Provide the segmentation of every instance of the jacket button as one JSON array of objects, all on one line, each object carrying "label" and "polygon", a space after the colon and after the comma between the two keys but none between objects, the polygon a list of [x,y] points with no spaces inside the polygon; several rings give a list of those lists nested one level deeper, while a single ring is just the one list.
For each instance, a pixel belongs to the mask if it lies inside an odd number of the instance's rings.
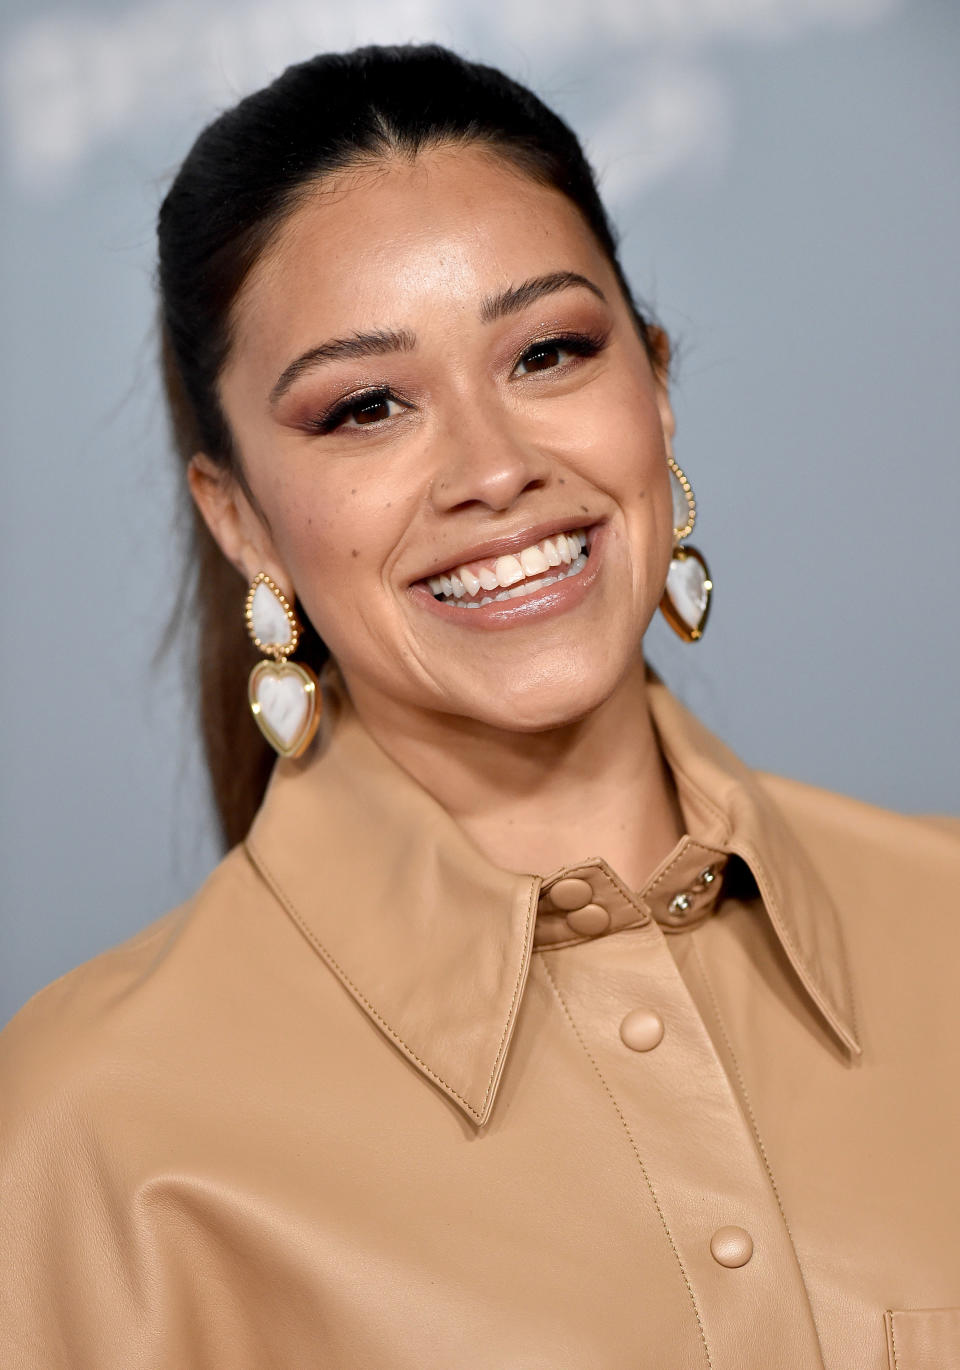
[{"label": "jacket button", "polygon": [[626,1046],[635,1051],[648,1051],[657,1046],[664,1036],[664,1026],[662,1018],[654,1011],[646,1009],[635,1009],[626,1015],[620,1026],[620,1036]]},{"label": "jacket button", "polygon": [[609,912],[601,906],[595,903],[590,903],[568,913],[566,917],[567,924],[574,933],[585,935],[594,935],[604,932],[609,928],[611,920]]},{"label": "jacket button", "polygon": [[586,880],[578,878],[567,878],[558,881],[551,887],[548,892],[555,907],[565,911],[572,911],[581,909],[593,899],[593,891],[590,885]]},{"label": "jacket button", "polygon": [[741,1267],[749,1261],[753,1253],[753,1242],[751,1236],[745,1229],[735,1226],[726,1226],[718,1229],[713,1235],[710,1242],[711,1254],[718,1263],[729,1268]]}]

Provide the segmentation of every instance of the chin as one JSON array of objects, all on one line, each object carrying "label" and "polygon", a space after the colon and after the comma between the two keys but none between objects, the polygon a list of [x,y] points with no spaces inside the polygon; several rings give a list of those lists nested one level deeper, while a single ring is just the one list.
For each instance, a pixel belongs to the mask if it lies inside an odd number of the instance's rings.
[{"label": "chin", "polygon": [[597,709],[612,695],[624,673],[604,671],[567,679],[535,680],[523,687],[516,687],[508,692],[501,689],[496,700],[487,699],[482,706],[462,709],[487,725],[506,732],[531,733],[550,731],[577,723]]}]

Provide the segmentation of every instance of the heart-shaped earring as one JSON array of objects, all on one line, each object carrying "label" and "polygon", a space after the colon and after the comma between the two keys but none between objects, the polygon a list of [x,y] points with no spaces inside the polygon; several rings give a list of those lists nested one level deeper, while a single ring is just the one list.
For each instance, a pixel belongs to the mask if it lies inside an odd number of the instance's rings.
[{"label": "heart-shaped earring", "polygon": [[293,609],[275,582],[266,573],[260,572],[250,585],[244,611],[247,628],[257,648],[270,658],[256,663],[249,676],[248,695],[251,711],[262,734],[281,757],[294,758],[303,753],[314,736],[320,718],[321,700],[317,678],[309,667],[286,660],[296,648],[303,629]]},{"label": "heart-shaped earring", "polygon": [[702,637],[709,611],[713,586],[705,559],[695,548],[681,545],[692,531],[696,520],[696,504],[691,485],[672,455],[667,455],[672,490],[675,545],[660,605],[664,618],[685,642],[697,641]]}]

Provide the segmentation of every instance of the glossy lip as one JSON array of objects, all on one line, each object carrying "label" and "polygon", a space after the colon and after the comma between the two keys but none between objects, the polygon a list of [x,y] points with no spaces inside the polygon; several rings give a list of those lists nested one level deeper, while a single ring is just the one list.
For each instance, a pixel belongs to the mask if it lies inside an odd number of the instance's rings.
[{"label": "glossy lip", "polygon": [[414,582],[409,591],[417,606],[438,616],[448,624],[484,631],[495,631],[549,618],[569,610],[581,602],[592,587],[602,568],[607,523],[591,526],[588,541],[590,554],[583,570],[577,575],[555,583],[542,590],[515,600],[496,602],[471,610],[437,600],[424,582]]},{"label": "glossy lip", "polygon": [[457,559],[436,563],[433,567],[411,581],[409,586],[414,587],[438,575],[446,574],[465,564],[513,554],[555,535],[581,529],[587,533],[588,547],[592,545],[591,535],[598,526],[596,518],[587,522],[582,514],[579,519],[575,517],[558,521],[544,522],[521,529],[516,533],[473,545],[457,555]]}]

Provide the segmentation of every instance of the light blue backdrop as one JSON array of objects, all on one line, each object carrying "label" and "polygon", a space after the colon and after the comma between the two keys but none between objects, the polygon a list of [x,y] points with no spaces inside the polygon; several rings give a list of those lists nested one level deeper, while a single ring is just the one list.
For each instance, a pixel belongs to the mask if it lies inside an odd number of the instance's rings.
[{"label": "light blue backdrop", "polygon": [[294,59],[359,42],[440,39],[532,83],[585,137],[624,233],[627,270],[679,342],[677,451],[702,505],[696,541],[709,556],[718,590],[704,643],[686,649],[655,627],[649,654],[681,695],[751,763],[906,810],[958,809],[958,424],[960,7],[930,0],[577,0],[565,7],[548,0],[359,0],[207,0],[61,4],[4,0],[0,33],[4,155],[2,539],[3,602],[0,1022],[47,980],[130,933],[191,892],[217,858],[189,707],[174,663],[151,664],[175,585],[174,482],[155,375],[152,321],[153,222],[165,184],[204,121]]}]

